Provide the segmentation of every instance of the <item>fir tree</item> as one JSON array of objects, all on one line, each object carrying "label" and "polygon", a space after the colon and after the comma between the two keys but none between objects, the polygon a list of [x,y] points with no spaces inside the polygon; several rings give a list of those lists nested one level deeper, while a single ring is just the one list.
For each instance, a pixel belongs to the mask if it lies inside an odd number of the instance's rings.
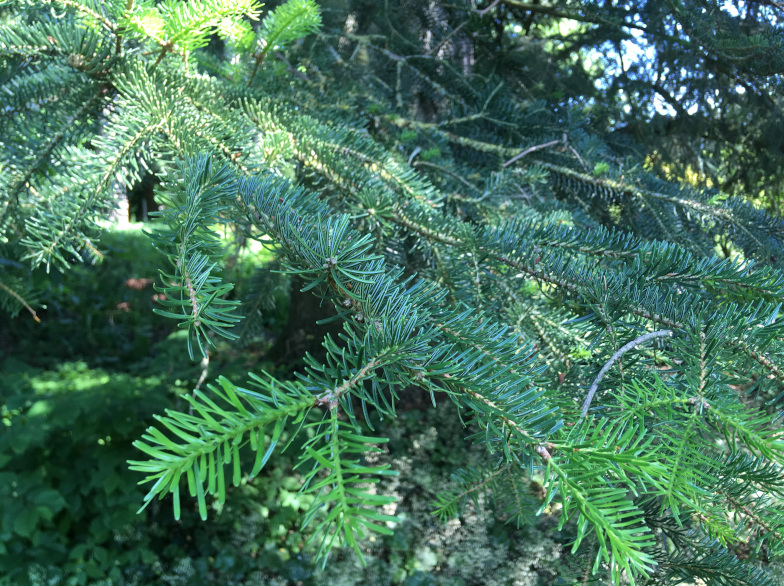
[{"label": "fir tree", "polygon": [[[784,378],[780,310],[784,281],[780,263],[784,223],[739,198],[664,180],[644,170],[641,161],[592,131],[576,109],[552,108],[508,76],[485,75],[495,64],[486,43],[507,43],[502,31],[485,39],[489,18],[523,3],[494,3],[479,11],[469,2],[334,6],[323,14],[313,0],[291,0],[265,13],[254,0],[5,2],[0,29],[3,95],[0,239],[0,299],[9,313],[37,308],[28,279],[32,268],[60,269],[99,253],[95,238],[117,192],[152,172],[162,183],[157,245],[170,261],[160,272],[161,312],[187,331],[191,357],[206,359],[218,339],[234,340],[252,326],[257,298],[238,299],[223,277],[218,224],[272,248],[282,269],[332,307],[343,333],[324,339],[324,360],[310,357],[292,381],[253,371],[246,382],[223,379],[188,396],[188,410],[165,413],[137,443],[141,459],[131,463],[149,485],[147,501],[169,498],[178,517],[186,489],[206,519],[210,499],[225,500],[229,484],[257,474],[278,449],[284,430],[303,439],[298,468],[313,505],[302,521],[322,564],[335,546],[349,546],[362,558],[361,540],[369,534],[394,532],[394,501],[379,489],[393,470],[373,457],[386,440],[372,428],[377,417],[394,417],[402,388],[415,387],[436,400],[452,401],[472,438],[488,447],[485,467],[456,471],[454,489],[438,497],[433,513],[445,520],[459,513],[470,499],[488,491],[511,519],[520,523],[546,510],[574,534],[573,550],[588,563],[581,571],[607,583],[645,583],[772,584],[761,563],[784,556],[784,438],[777,410]],[[533,500],[523,487],[541,473],[545,498]],[[240,466],[245,450],[255,454],[251,469]],[[742,544],[753,553],[742,561],[732,553]],[[733,254],[716,255],[717,239]],[[585,4],[586,18],[603,14]]]},{"label": "fir tree", "polygon": [[[577,2],[558,0],[546,2],[503,1],[486,14],[510,30],[504,41],[497,71],[524,69],[527,86],[546,85],[557,101],[565,105],[575,98],[592,102],[588,108],[595,125],[612,126],[616,140],[633,135],[641,152],[657,164],[664,175],[719,188],[725,193],[752,195],[776,211],[780,207],[782,142],[781,75],[784,70],[784,47],[781,32],[782,5],[776,2],[706,1],[678,2],[654,0],[643,2]],[[532,54],[549,41],[552,60],[569,66],[556,67],[545,72],[529,65]]]}]

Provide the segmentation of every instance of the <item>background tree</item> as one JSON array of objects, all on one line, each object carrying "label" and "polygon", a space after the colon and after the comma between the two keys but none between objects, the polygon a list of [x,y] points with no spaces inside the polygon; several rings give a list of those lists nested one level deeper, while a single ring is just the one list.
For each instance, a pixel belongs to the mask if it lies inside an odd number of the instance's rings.
[{"label": "background tree", "polygon": [[[457,472],[455,489],[438,497],[434,511],[444,519],[460,513],[468,500],[489,490],[509,518],[520,524],[545,511],[573,532],[581,575],[612,583],[703,580],[717,584],[772,584],[761,566],[783,554],[782,432],[775,409],[783,381],[779,311],[784,278],[779,269],[784,223],[744,201],[698,185],[670,183],[646,171],[632,141],[618,139],[617,124],[653,116],[655,105],[632,113],[633,75],[620,90],[606,89],[612,109],[597,107],[602,94],[584,60],[553,51],[559,38],[552,27],[531,43],[518,37],[566,17],[583,25],[568,36],[579,48],[622,41],[635,20],[628,7],[497,2],[480,9],[469,3],[325,4],[323,12],[310,0],[292,0],[261,16],[258,4],[212,0],[205,2],[13,3],[0,32],[8,100],[3,121],[2,283],[9,308],[34,310],[23,289],[28,267],[63,268],[79,257],[101,254],[93,239],[118,186],[132,186],[146,170],[160,179],[161,225],[154,242],[169,260],[157,286],[163,307],[156,310],[185,329],[190,357],[206,361],[220,340],[236,341],[258,314],[242,312],[270,295],[269,288],[240,301],[222,275],[219,225],[232,230],[237,241],[259,240],[273,251],[281,269],[324,302],[343,329],[291,379],[250,371],[247,388],[225,378],[187,397],[188,409],[168,412],[135,445],[147,459],[131,463],[151,486],[146,501],[171,496],[176,516],[192,502],[206,518],[211,497],[224,503],[228,486],[260,473],[286,430],[301,442],[297,466],[312,504],[302,523],[322,564],[334,546],[349,545],[362,558],[362,539],[372,532],[389,535],[397,518],[382,481],[395,473],[382,458],[386,438],[374,431],[380,419],[395,418],[404,388],[455,404],[470,436],[489,449],[483,466]],[[690,19],[705,54],[734,63],[725,45],[704,35],[719,13],[705,8]],[[674,5],[650,42],[658,41],[687,14]],[[544,486],[542,499],[531,499],[525,488],[535,476]],[[737,71],[758,75],[770,72],[748,58]],[[241,447],[253,453],[249,468],[242,468]],[[749,552],[743,561],[732,554],[741,543]],[[754,13],[774,28],[774,13]],[[585,120],[586,106],[595,107],[597,120]],[[526,54],[525,68],[511,66]]]},{"label": "background tree", "polygon": [[[751,196],[778,211],[782,157],[780,96],[782,67],[781,6],[774,2],[600,2],[511,2],[495,3],[486,14],[506,30],[504,54],[519,65],[531,46],[545,45],[558,74],[549,76],[559,80],[539,96],[565,106],[579,101],[596,131],[633,136],[642,155],[649,155],[649,164],[665,177],[685,179],[732,194]],[[525,83],[530,88],[542,83],[540,77],[529,75]]]}]

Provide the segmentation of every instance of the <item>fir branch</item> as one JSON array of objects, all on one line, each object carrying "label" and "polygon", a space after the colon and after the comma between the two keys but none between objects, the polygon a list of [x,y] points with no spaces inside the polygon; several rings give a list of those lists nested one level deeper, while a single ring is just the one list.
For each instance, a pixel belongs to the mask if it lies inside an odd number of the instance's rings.
[{"label": "fir branch", "polygon": [[510,159],[503,163],[502,167],[504,168],[508,167],[524,157],[529,154],[536,151],[560,144],[562,144],[562,140],[553,140],[542,144],[529,147],[525,149],[521,152]]},{"label": "fir branch", "polygon": [[773,362],[770,357],[749,347],[747,343],[741,340],[732,340],[727,343],[733,347],[738,348],[745,354],[761,365],[779,381],[779,382],[784,383],[784,369]]},{"label": "fir branch", "polygon": [[[233,466],[233,481],[236,487],[240,480],[239,446],[248,445],[257,453],[251,476],[256,476],[272,454],[288,418],[297,416],[301,419],[314,404],[313,396],[301,386],[294,383],[281,384],[276,381],[255,377],[254,381],[265,394],[261,395],[237,388],[223,377],[219,377],[220,389],[212,385],[207,386],[223,405],[217,403],[199,391],[185,397],[192,409],[192,414],[168,412],[166,417],[156,417],[160,424],[178,439],[172,439],[154,427],[149,427],[142,441],[133,442],[135,447],[152,458],[148,461],[130,461],[131,469],[148,474],[142,483],[155,482],[145,498],[144,509],[157,494],[162,498],[171,492],[174,497],[174,516],[179,519],[179,482],[182,475],[186,475],[191,496],[197,497],[201,517],[206,520],[207,512],[205,494],[215,494],[224,503],[226,491],[224,465]],[[264,445],[264,427],[273,425],[272,441],[265,451]]]},{"label": "fir branch", "polygon": [[[16,198],[18,203],[18,194],[28,183],[33,176],[40,168],[45,163],[49,161],[50,156],[54,150],[73,129],[73,125],[81,123],[86,114],[107,91],[106,86],[99,86],[89,96],[72,116],[66,117],[60,130],[54,133],[49,140],[40,151],[38,156],[12,184],[8,191],[8,196]],[[2,216],[0,216],[0,223],[2,220]]]},{"label": "fir branch", "polygon": [[[114,176],[120,164],[125,160],[126,156],[137,148],[139,143],[161,128],[163,122],[151,120],[144,126],[140,127],[134,135],[130,136],[121,150],[115,154],[106,167],[103,174],[82,199],[78,206],[63,225],[56,230],[54,237],[39,251],[32,250],[27,256],[36,264],[45,262],[48,270],[52,261],[56,256],[56,252],[61,243],[70,236],[78,227],[84,216],[91,212],[95,200],[104,190]],[[32,244],[32,240],[27,240]]]},{"label": "fir branch", "polygon": [[231,173],[227,167],[215,168],[207,157],[196,160],[187,158],[180,166],[184,184],[171,186],[165,199],[169,209],[156,213],[168,224],[168,231],[155,233],[155,241],[159,249],[167,255],[175,269],[174,275],[162,272],[163,286],[155,289],[165,294],[163,305],[174,310],[155,309],[156,313],[180,320],[179,326],[188,329],[188,348],[190,356],[194,359],[193,340],[201,353],[206,359],[208,346],[214,344],[207,334],[207,329],[227,339],[238,339],[230,330],[241,318],[234,313],[238,303],[224,298],[233,288],[233,284],[222,282],[217,270],[217,260],[221,255],[219,237],[207,226],[220,221],[221,214],[228,209],[229,204],[236,195],[236,187],[230,184]]},{"label": "fir branch", "polygon": [[73,9],[80,14],[88,16],[105,28],[109,32],[115,33],[117,28],[116,24],[84,4],[75,0],[39,0],[43,3],[59,4]]},{"label": "fir branch", "polygon": [[259,68],[269,52],[278,44],[284,44],[318,31],[321,25],[321,16],[318,6],[311,0],[288,0],[284,4],[280,5],[266,16],[261,24],[260,39],[263,43],[263,47],[255,56],[255,63],[247,84],[247,88],[251,86]]}]

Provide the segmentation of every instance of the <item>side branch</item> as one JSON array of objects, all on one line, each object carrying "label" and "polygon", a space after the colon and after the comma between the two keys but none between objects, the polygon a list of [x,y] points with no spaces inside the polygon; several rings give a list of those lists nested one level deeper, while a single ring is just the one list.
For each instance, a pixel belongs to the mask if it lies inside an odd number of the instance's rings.
[{"label": "side branch", "polygon": [[359,382],[365,379],[368,374],[376,369],[380,365],[380,360],[376,359],[363,366],[355,375],[348,380],[344,381],[341,385],[332,390],[317,397],[314,405],[319,406],[329,404],[331,409],[340,397],[355,386]]},{"label": "side branch", "polygon": [[105,28],[113,33],[117,33],[117,28],[116,24],[88,7],[81,4],[73,0],[55,0],[59,3],[74,9],[78,12],[89,16],[101,24]]},{"label": "side branch", "polygon": [[22,296],[12,289],[0,281],[0,289],[4,290],[8,294],[12,297],[19,303],[31,314],[33,318],[36,322],[40,323],[41,321],[36,312],[26,301]]}]

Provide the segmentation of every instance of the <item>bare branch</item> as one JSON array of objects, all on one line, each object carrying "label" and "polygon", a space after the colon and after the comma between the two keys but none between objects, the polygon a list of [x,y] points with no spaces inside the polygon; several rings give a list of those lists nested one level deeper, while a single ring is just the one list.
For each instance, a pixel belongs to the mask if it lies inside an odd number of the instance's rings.
[{"label": "bare branch", "polygon": [[623,354],[637,346],[651,339],[673,335],[672,330],[660,330],[645,334],[627,343],[618,350],[603,367],[594,381],[591,386],[588,394],[583,404],[582,409],[581,418],[586,416],[593,398],[598,388],[599,384],[612,366]]},{"label": "bare branch", "polygon": [[532,152],[553,146],[561,144],[562,140],[554,140],[540,145],[536,145],[528,148],[513,157],[504,163],[502,167],[506,168],[515,162],[524,157]]}]

